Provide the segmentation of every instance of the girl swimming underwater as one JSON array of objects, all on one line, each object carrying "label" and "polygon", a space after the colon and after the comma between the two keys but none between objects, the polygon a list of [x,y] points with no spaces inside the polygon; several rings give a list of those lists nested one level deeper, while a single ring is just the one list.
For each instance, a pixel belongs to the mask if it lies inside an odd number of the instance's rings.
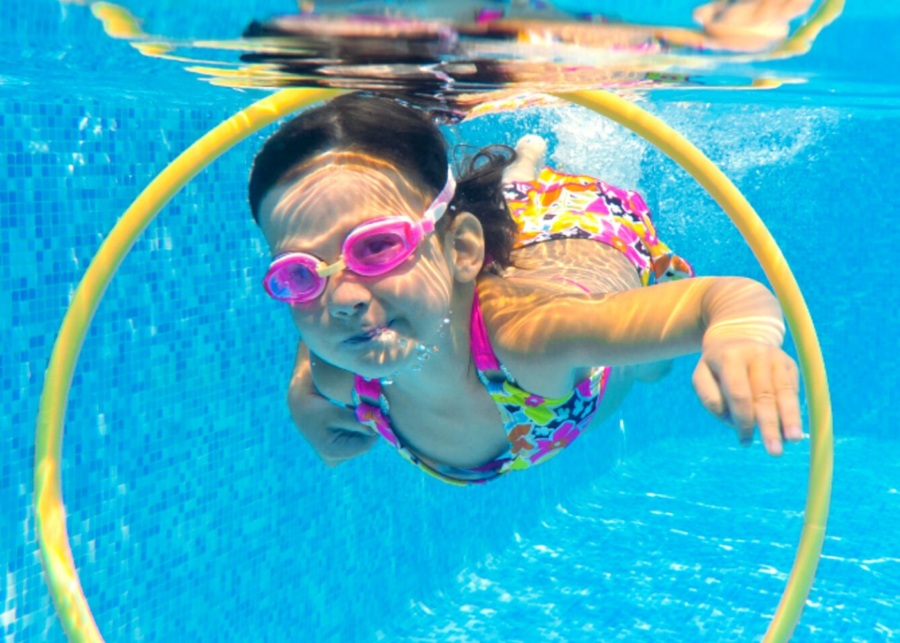
[{"label": "girl swimming underwater", "polygon": [[456,178],[448,165],[447,143],[426,115],[390,100],[347,95],[305,112],[284,124],[259,150],[250,178],[250,205],[275,258],[263,282],[269,295],[288,304],[301,338],[288,400],[296,425],[327,464],[334,465],[368,451],[380,435],[420,469],[453,484],[481,483],[549,459],[615,411],[636,378],[647,381],[661,377],[672,357],[701,352],[692,382],[704,408],[736,429],[740,442],[750,445],[756,425],[769,454],[781,455],[783,440],[801,440],[797,365],[780,348],[785,331],[778,303],[765,287],[745,278],[694,277],[690,266],[660,242],[642,198],[589,177],[565,175],[544,167],[535,177],[535,166],[542,151],[540,138],[525,137],[516,150],[495,146],[479,151]]}]

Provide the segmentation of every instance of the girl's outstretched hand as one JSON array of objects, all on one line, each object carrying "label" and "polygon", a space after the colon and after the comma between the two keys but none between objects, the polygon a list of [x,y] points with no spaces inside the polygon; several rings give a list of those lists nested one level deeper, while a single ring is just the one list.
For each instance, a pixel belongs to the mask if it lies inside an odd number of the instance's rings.
[{"label": "girl's outstretched hand", "polygon": [[735,428],[741,445],[748,446],[752,443],[755,425],[759,431],[768,453],[776,457],[783,453],[783,439],[795,442],[803,438],[799,399],[799,373],[795,361],[779,348],[760,341],[732,339],[705,343],[700,361],[693,375],[694,388],[704,407],[717,418]]}]

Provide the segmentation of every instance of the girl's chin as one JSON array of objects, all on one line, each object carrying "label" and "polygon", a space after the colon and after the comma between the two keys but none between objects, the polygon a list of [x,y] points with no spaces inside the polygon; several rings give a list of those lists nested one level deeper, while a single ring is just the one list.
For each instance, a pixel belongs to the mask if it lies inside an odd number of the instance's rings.
[{"label": "girl's chin", "polygon": [[374,359],[356,359],[352,365],[348,365],[347,369],[369,380],[378,379],[391,379],[400,372],[408,370],[408,361],[405,359],[390,359],[383,356],[378,356]]},{"label": "girl's chin", "polygon": [[338,366],[368,379],[377,379],[388,378],[400,371],[406,370],[414,360],[411,355],[412,351],[408,345],[416,343],[395,340],[390,342],[382,341],[374,341],[363,346],[355,346],[344,354],[341,359],[334,361]]}]

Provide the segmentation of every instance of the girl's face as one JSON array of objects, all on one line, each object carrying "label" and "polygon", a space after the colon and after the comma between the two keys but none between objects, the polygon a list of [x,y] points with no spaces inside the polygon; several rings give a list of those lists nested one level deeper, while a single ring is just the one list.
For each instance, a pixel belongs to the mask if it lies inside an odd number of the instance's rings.
[{"label": "girl's face", "polygon": [[[311,302],[290,304],[292,317],[310,351],[336,366],[369,378],[386,377],[415,363],[424,348],[440,345],[451,309],[454,281],[452,268],[446,260],[440,240],[434,232],[424,239],[409,259],[386,274],[365,278],[346,269],[330,277],[323,293]],[[296,178],[270,189],[260,205],[259,222],[274,257],[286,252],[307,252],[330,264],[338,260],[344,239],[357,226],[372,219],[401,215],[419,221],[432,198],[421,193],[390,167],[344,152],[336,165],[334,155],[327,155]]]}]

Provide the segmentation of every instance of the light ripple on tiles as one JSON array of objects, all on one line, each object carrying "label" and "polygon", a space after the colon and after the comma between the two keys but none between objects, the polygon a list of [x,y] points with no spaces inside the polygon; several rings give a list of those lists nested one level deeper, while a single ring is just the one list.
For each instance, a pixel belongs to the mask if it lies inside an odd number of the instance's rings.
[{"label": "light ripple on tiles", "polygon": [[[775,609],[791,566],[801,525],[809,444],[792,447],[783,459],[770,459],[759,449],[747,451],[703,443],[690,447],[707,455],[691,456],[689,450],[670,444],[641,455],[597,480],[589,491],[560,505],[532,531],[517,534],[507,547],[462,570],[442,592],[410,604],[409,619],[387,638],[406,641],[545,641],[678,640],[698,636],[727,640],[760,637]],[[879,513],[888,516],[883,479],[868,477],[873,488],[835,488],[830,528],[818,576],[794,640],[842,640],[847,632],[891,638],[897,635],[888,625],[899,607],[893,568],[900,560],[856,528]],[[866,447],[863,439],[841,443],[842,457],[858,463]],[[889,511],[898,515],[895,499]],[[838,556],[838,549],[856,554]],[[748,481],[764,481],[762,487]]]}]

